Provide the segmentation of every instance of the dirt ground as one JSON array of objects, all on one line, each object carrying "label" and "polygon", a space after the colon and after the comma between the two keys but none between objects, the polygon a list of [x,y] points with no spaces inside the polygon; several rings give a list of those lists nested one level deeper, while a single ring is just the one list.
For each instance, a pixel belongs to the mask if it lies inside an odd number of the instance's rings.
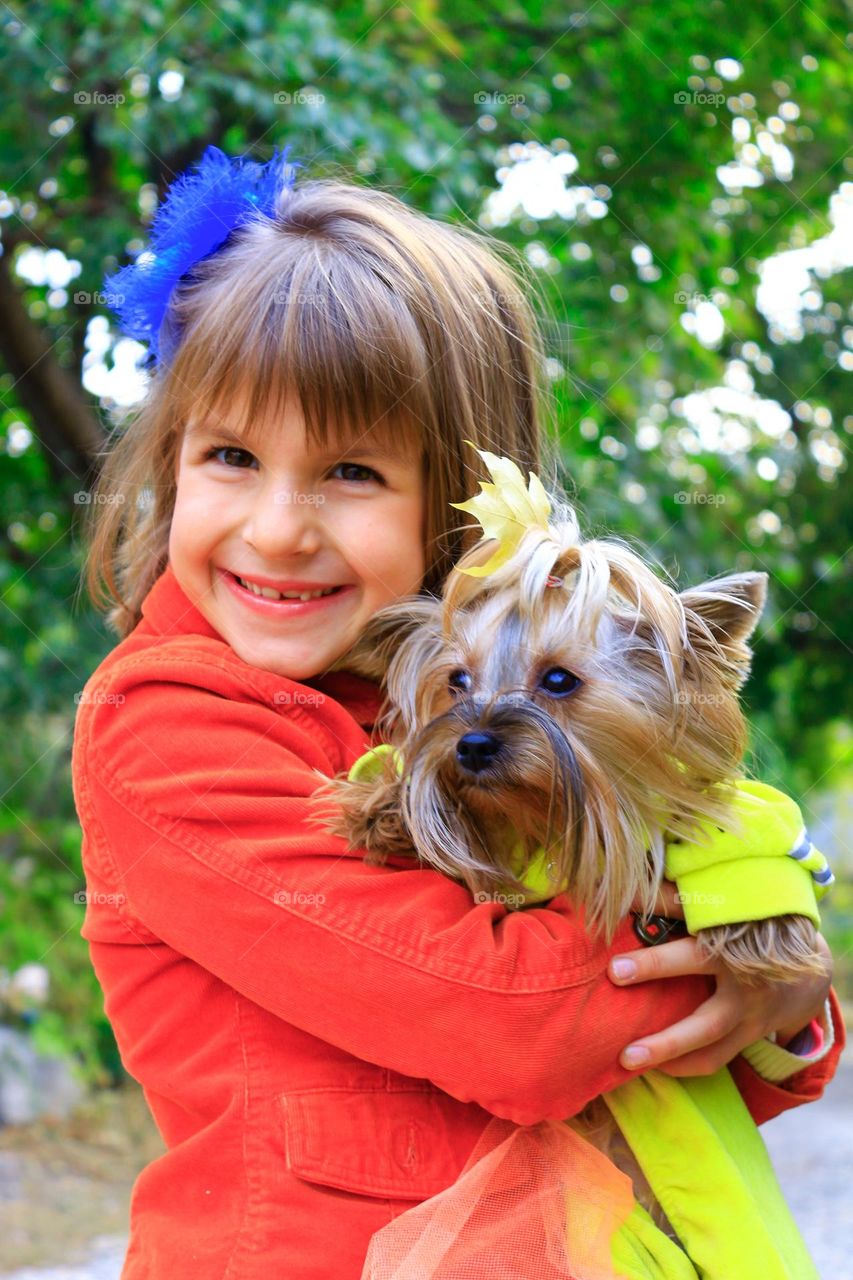
[{"label": "dirt ground", "polygon": [[138,1172],[165,1150],[148,1112],[140,1089],[134,1085],[100,1093],[62,1121],[0,1128],[0,1274],[43,1264],[82,1262],[90,1256],[93,1238],[126,1236],[130,1192]]}]

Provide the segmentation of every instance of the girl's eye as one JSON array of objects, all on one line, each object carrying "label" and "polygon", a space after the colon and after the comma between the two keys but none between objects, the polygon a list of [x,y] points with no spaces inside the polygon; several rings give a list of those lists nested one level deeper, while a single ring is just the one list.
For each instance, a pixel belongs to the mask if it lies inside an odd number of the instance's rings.
[{"label": "girl's eye", "polygon": [[226,466],[236,468],[246,468],[252,465],[255,461],[254,455],[241,448],[233,446],[215,446],[208,450],[205,456],[206,459],[215,458]]},{"label": "girl's eye", "polygon": [[471,685],[471,677],[469,673],[461,669],[451,672],[448,678],[448,684],[451,689],[465,692],[470,691]]},{"label": "girl's eye", "polygon": [[540,679],[539,686],[543,691],[553,696],[562,697],[575,692],[580,686],[582,682],[576,675],[561,667],[555,667],[546,671]]},{"label": "girl's eye", "polygon": [[347,476],[342,478],[349,480],[354,480],[357,482],[365,476],[369,479],[373,479],[384,485],[383,477],[375,470],[365,465],[348,462],[343,462],[336,465],[333,471],[345,469],[362,473],[362,477]]},{"label": "girl's eye", "polygon": [[[241,447],[226,445],[228,446],[215,446],[209,449],[205,455],[206,460],[214,458],[229,468],[240,469],[247,469],[253,467],[257,461],[251,453]],[[366,480],[375,480],[384,485],[383,477],[372,468],[359,464],[344,462],[337,465],[334,469],[333,473],[345,468],[352,472],[356,472],[361,474],[343,476],[345,480],[359,482]]]}]

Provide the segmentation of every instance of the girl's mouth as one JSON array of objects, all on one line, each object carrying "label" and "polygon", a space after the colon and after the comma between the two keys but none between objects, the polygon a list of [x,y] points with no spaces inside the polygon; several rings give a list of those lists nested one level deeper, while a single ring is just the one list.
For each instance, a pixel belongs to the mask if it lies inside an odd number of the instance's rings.
[{"label": "girl's mouth", "polygon": [[269,588],[261,588],[229,571],[218,569],[218,573],[232,594],[243,604],[268,617],[299,616],[324,609],[340,598],[349,594],[354,588],[354,584],[345,584],[333,587],[321,594],[310,593],[309,598],[303,599],[295,594],[291,597],[285,597],[278,593],[274,596]]}]

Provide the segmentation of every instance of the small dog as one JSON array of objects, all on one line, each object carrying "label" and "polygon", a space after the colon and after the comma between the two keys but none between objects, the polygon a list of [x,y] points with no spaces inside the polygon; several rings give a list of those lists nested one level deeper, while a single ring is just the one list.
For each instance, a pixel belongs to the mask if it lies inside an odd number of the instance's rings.
[{"label": "small dog", "polygon": [[[729,822],[732,781],[740,773],[747,731],[737,696],[751,666],[748,642],[766,600],[766,574],[741,572],[679,592],[617,538],[584,540],[571,504],[553,494],[511,544],[494,551],[495,526],[481,515],[485,534],[450,573],[441,599],[413,595],[377,612],[353,648],[334,665],[383,683],[387,698],[376,729],[401,754],[403,772],[386,756],[379,777],[363,780],[333,779],[325,788],[339,807],[323,824],[377,863],[405,853],[465,884],[475,896],[500,892],[509,907],[527,904],[523,873],[543,850],[556,895],[562,885],[582,912],[586,927],[610,938],[637,900],[651,916],[663,872],[665,839],[695,841],[702,824]],[[743,980],[790,980],[808,971],[823,971],[810,918],[791,915],[711,928],[697,934],[703,953],[718,957]],[[571,1123],[632,1178],[637,1196],[664,1229],[674,1235],[605,1105],[596,1099]],[[455,506],[477,513],[477,498]]]},{"label": "small dog", "polygon": [[[766,598],[766,574],[746,571],[679,592],[662,580],[632,549],[616,539],[583,540],[570,504],[552,497],[554,512],[547,529],[530,528],[510,561],[485,577],[451,573],[441,599],[412,596],[377,611],[351,650],[334,664],[385,684],[386,704],[376,729],[401,752],[406,767],[400,776],[389,761],[380,780],[331,782],[339,810],[327,826],[380,864],[391,854],[413,854],[481,895],[512,887],[509,906],[527,902],[512,856],[521,841],[528,861],[545,848],[554,887],[564,886],[593,931],[603,929],[609,941],[636,899],[651,913],[663,871],[664,839],[695,840],[702,821],[729,822],[731,782],[741,771],[747,731],[737,695],[751,666],[748,642]],[[697,936],[705,954],[719,957],[742,981],[769,976],[781,981],[820,971],[814,923],[801,915],[703,929]],[[482,564],[489,539],[483,539],[460,560],[457,571]]]}]

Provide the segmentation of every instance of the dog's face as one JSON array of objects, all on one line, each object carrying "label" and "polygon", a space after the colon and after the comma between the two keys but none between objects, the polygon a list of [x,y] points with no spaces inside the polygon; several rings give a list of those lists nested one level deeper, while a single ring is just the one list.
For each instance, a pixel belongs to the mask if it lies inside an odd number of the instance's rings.
[{"label": "dog's face", "polygon": [[[397,712],[393,738],[406,760],[405,817],[421,859],[481,890],[512,882],[506,860],[519,837],[531,851],[545,845],[553,861],[555,882],[564,883],[592,915],[611,923],[623,917],[638,890],[651,897],[661,869],[663,829],[689,836],[696,820],[726,812],[718,786],[737,774],[744,747],[744,723],[736,695],[749,667],[748,638],[760,614],[766,589],[765,574],[740,574],[677,594],[632,551],[616,541],[579,542],[575,524],[553,527],[565,540],[555,560],[553,541],[529,539],[512,561],[487,579],[452,573],[441,601],[419,603],[420,617],[393,653],[387,671],[387,693]],[[484,560],[476,547],[459,567]]]}]

